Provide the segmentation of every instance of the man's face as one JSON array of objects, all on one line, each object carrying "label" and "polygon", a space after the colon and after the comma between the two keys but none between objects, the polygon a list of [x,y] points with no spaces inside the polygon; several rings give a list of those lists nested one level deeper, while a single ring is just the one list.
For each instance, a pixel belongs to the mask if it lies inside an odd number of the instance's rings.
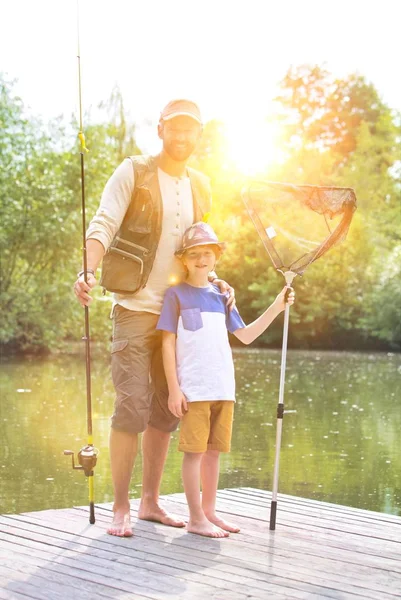
[{"label": "man's face", "polygon": [[170,120],[159,122],[158,135],[163,141],[163,149],[172,159],[178,162],[184,162],[191,156],[201,136],[201,125],[191,118],[186,116],[178,116]]}]

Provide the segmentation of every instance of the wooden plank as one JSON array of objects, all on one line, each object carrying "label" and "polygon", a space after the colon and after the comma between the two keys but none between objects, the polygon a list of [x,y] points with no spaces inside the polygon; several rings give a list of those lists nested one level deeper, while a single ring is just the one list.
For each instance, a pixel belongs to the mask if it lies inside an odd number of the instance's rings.
[{"label": "wooden plank", "polygon": [[44,590],[46,586],[47,597],[56,600],[64,600],[69,593],[68,585],[64,586],[61,579],[59,583],[55,584],[33,573],[29,573],[29,566],[25,565],[25,568],[22,572],[5,563],[0,566],[0,576],[2,583],[2,587],[10,589],[11,592],[15,591],[19,593],[23,593],[32,598],[40,599],[44,597]]},{"label": "wooden plank", "polygon": [[[377,585],[373,577],[373,570],[368,570],[360,576],[361,571],[361,567],[358,567],[357,576],[353,573],[349,574],[345,574],[343,566],[333,570],[327,568],[327,560],[322,558],[315,562],[320,562],[319,565],[314,564],[314,568],[319,567],[319,570],[322,574],[322,582],[329,583],[333,587],[340,584],[350,592],[354,589],[353,583],[358,580],[358,586],[365,588],[370,586],[375,591],[380,591],[380,595],[374,595],[371,597],[382,597],[382,593],[386,593],[386,588],[381,585]],[[289,567],[288,561],[281,559],[282,564],[278,565],[277,555],[275,555],[275,569],[288,579],[294,576],[294,571],[299,579],[307,581],[310,575],[310,568],[306,568],[302,566],[305,561],[305,556],[300,554],[298,564],[292,559],[290,572],[286,572]],[[399,576],[398,581],[388,575],[387,578],[387,591],[390,585],[401,586],[401,579]],[[274,568],[267,566],[267,573],[274,574]],[[170,528],[164,528],[170,531],[175,531]],[[188,536],[193,537],[199,540],[198,536]],[[28,525],[28,530],[33,529]],[[247,549],[248,555],[251,550]],[[249,565],[250,559],[247,560]]]},{"label": "wooden plank", "polygon": [[[326,548],[324,559],[321,556],[321,544],[320,540],[314,541],[307,540],[306,543],[300,543],[299,536],[297,536],[281,543],[281,537],[275,540],[274,551],[275,555],[281,555],[286,559],[290,559],[293,552],[296,560],[297,556],[304,561],[305,552],[309,550],[312,543],[312,553],[316,556],[318,561],[323,560],[329,559],[338,563],[340,569],[344,568],[344,564],[349,560],[355,564],[360,564],[360,559],[346,549],[345,555],[340,557],[336,548],[332,552],[330,547]],[[255,531],[249,532],[247,529],[244,533],[247,542],[250,538],[252,545],[259,545],[264,551],[269,552],[271,551],[266,541],[266,533]],[[152,531],[148,533],[149,529],[146,522],[138,521],[135,534],[147,538],[152,537]],[[380,566],[386,569],[389,567],[383,566],[383,560],[374,558],[376,562],[372,561],[370,557],[368,557],[367,574],[373,569]],[[69,531],[72,531],[72,522],[74,522],[74,517],[68,515]],[[63,520],[58,527],[64,530],[66,524]],[[98,526],[102,519],[102,515],[98,513]],[[82,521],[75,517],[76,523],[82,525]],[[230,540],[237,541],[238,537],[233,535]],[[46,527],[48,523],[36,521]],[[15,519],[20,520],[24,517],[13,517]],[[53,519],[52,523],[53,527],[56,525]],[[400,567],[399,562],[394,565]],[[108,522],[108,517],[105,523],[105,527]],[[365,557],[364,564],[367,561]]]},{"label": "wooden plank", "polygon": [[[394,526],[401,526],[401,518],[394,516],[391,521],[380,518],[380,514],[376,513],[372,513],[369,515],[358,516],[358,513],[342,511],[337,512],[321,503],[317,506],[304,505],[299,502],[295,503],[285,500],[279,499],[284,510],[295,514],[308,515],[312,517],[323,517],[338,523],[340,519],[345,522],[369,524],[371,526],[375,526],[389,529]],[[256,513],[261,520],[268,519],[270,512],[269,498],[257,498],[236,493],[232,493],[227,490],[220,490],[218,493],[218,504],[224,502],[224,500],[231,501],[239,506],[244,505],[254,513]],[[181,494],[174,494],[168,497],[170,500],[177,499],[184,501],[184,496]],[[264,513],[259,512],[261,509],[265,509]],[[397,527],[397,532],[401,527]]]},{"label": "wooden plank", "polygon": [[[353,510],[347,510],[347,507],[337,507],[341,510],[336,509],[331,505],[326,506],[326,503],[314,503],[297,501],[279,495],[278,499],[278,503],[286,509],[303,514],[339,520],[366,523],[382,526],[386,524],[389,526],[401,524],[401,518],[390,514],[391,520],[381,513],[365,511],[358,512],[358,509]],[[229,490],[223,490],[219,492],[219,498],[228,498],[237,501],[242,501],[250,505],[261,507],[265,507],[270,513],[270,503],[271,497],[265,496],[266,497],[244,494],[239,494],[238,492]]]},{"label": "wooden plank", "polygon": [[[247,539],[252,537],[251,544],[267,545],[273,534],[275,537],[275,547],[276,553],[280,546],[284,534],[284,536],[295,541],[297,545],[301,546],[301,542],[305,544],[314,551],[317,556],[321,556],[321,541],[319,537],[316,537],[316,541],[310,539],[310,534],[302,532],[303,537],[300,541],[300,532],[296,532],[295,539],[293,534],[290,534],[281,532],[278,537],[277,532],[273,533],[266,531],[253,531],[250,533],[248,528],[246,532]],[[143,535],[142,532],[146,532],[146,522],[138,521],[136,527],[137,535]],[[103,518],[102,513],[102,508],[97,511],[98,525]],[[349,549],[345,543],[343,551],[345,554],[344,561],[349,553]],[[74,519],[74,514],[71,510],[68,516],[69,520]],[[400,564],[398,561],[394,566],[395,570],[400,569]],[[367,546],[361,545],[358,549],[365,551]],[[233,535],[229,539],[237,541],[238,537]],[[304,555],[304,548],[300,546],[299,551]],[[170,528],[164,528],[164,531],[175,531]],[[108,517],[105,517],[105,527],[108,522]],[[64,522],[62,522],[59,527],[64,527]],[[330,550],[332,546],[327,546],[328,550]],[[344,540],[344,536],[341,536],[341,540]],[[376,565],[369,563],[371,567]],[[79,517],[75,517],[76,518],[79,522]],[[151,531],[149,536],[152,536]],[[335,555],[338,556],[338,551]]]},{"label": "wooden plank", "polygon": [[[357,517],[375,518],[381,521],[392,523],[400,523],[401,517],[393,514],[367,510],[323,501],[279,493],[279,499],[280,501],[296,505],[313,507],[318,509],[323,507],[334,512],[352,514]],[[259,499],[264,502],[270,502],[273,494],[269,491],[246,487],[244,488],[227,488],[218,492],[230,493],[238,497],[246,496],[248,498]]]},{"label": "wooden plank", "polygon": [[[306,597],[303,592],[289,588],[286,593],[286,587],[282,580],[278,581],[280,585],[270,584],[265,577],[257,582],[253,582],[253,578],[248,574],[248,578],[245,584],[246,590],[245,589],[246,596],[255,593],[261,594],[265,597],[266,592],[274,593],[276,598],[276,594],[281,594],[286,597],[293,598],[304,598],[302,597],[314,598],[316,595],[309,593]],[[221,577],[221,573],[216,573],[214,569],[208,569],[202,565],[197,565],[197,571],[202,567],[202,574],[207,577],[208,581],[213,583],[213,587],[221,588],[225,590],[228,587],[235,590],[240,589],[244,583],[244,579],[237,575],[232,574],[226,579]],[[27,540],[28,548],[35,548],[35,554],[38,552],[35,541]],[[153,569],[153,563],[152,565],[146,556],[145,561],[147,568]],[[119,559],[127,563],[127,547],[123,557]],[[235,585],[228,585],[227,581],[235,582]],[[172,561],[170,552],[167,556],[170,562]],[[109,555],[109,559],[115,560],[113,555]],[[181,564],[177,560],[179,568],[183,568]],[[208,564],[213,565],[213,560]],[[308,589],[312,589],[312,586],[308,586]],[[213,574],[216,578],[213,580]],[[239,587],[239,581],[242,581]],[[63,552],[63,556],[67,555]],[[181,572],[180,577],[183,577]]]},{"label": "wooden plank", "polygon": [[[303,558],[306,546],[307,551],[317,556],[321,556],[321,546],[322,540],[317,536],[311,539],[309,532],[301,532],[297,531],[294,539],[294,534],[281,531],[280,536],[275,531],[275,550],[276,554],[280,550],[283,537],[288,538],[286,545],[291,544],[289,549],[299,554],[299,552]],[[342,560],[346,561],[349,560],[355,563],[355,556],[350,552],[350,548],[364,552],[364,562],[367,566],[376,567],[383,564],[382,560],[371,554],[371,558],[367,560],[366,553],[366,544],[359,544],[356,548],[354,543],[351,545],[345,536],[341,536],[339,542],[333,542],[327,543],[327,537],[324,538],[327,552],[333,551],[337,557],[336,547],[341,550]],[[271,532],[256,533],[252,532],[252,536],[259,535],[260,537],[255,543],[252,539],[252,543],[268,544],[272,536]],[[136,528],[136,535],[142,535],[143,527],[145,527],[144,522],[138,521]],[[391,568],[400,571],[400,563],[398,560]],[[369,551],[377,554],[377,549],[374,548]],[[237,540],[237,536],[231,536],[230,540]],[[99,509],[97,517],[99,522],[100,514]],[[108,522],[108,516],[107,518],[104,527]],[[168,531],[169,527],[163,530]],[[249,537],[249,530],[246,535]],[[150,531],[150,537],[153,535]],[[71,515],[67,518],[71,519]],[[397,554],[396,559],[399,559]],[[385,566],[382,568],[389,568]]]},{"label": "wooden plank", "polygon": [[[280,504],[280,520],[274,533],[268,530],[268,493],[250,488],[222,490],[218,492],[218,508],[231,520],[237,520],[242,529],[241,533],[224,540],[214,540],[193,535],[181,530],[139,520],[135,524],[135,537],[128,539],[115,538],[104,533],[112,513],[111,502],[96,506],[96,525],[89,526],[87,507],[0,516],[0,551],[6,552],[2,566],[15,580],[12,592],[23,597],[38,597],[38,579],[54,587],[55,595],[42,597],[47,599],[67,590],[74,600],[82,586],[83,595],[90,594],[91,586],[98,586],[96,597],[134,597],[161,600],[166,598],[200,600],[204,598],[223,600],[261,599],[266,597],[307,599],[338,598],[386,600],[398,598],[401,587],[401,547],[398,541],[401,518],[391,515],[389,520],[376,513],[286,496]],[[183,493],[161,498],[164,506],[182,518],[188,515]],[[131,515],[137,516],[139,500],[131,502]],[[20,578],[28,573],[26,566],[30,574],[26,581]]]},{"label": "wooden plank", "polygon": [[[50,570],[54,569],[57,574],[59,572],[58,568],[60,564],[59,562],[55,565],[46,563],[46,559],[44,560],[36,555],[36,550],[34,559],[32,556],[26,557],[25,555],[24,560],[41,567],[40,573],[43,573],[43,567],[47,568]],[[137,565],[132,561],[125,559],[119,559],[124,561],[121,565],[117,564],[117,568],[122,567],[118,570],[119,580],[121,580],[121,573],[125,572],[124,566],[127,565],[135,568],[130,570],[131,573],[139,574],[138,573]],[[227,587],[222,584],[221,586],[215,586],[214,582],[210,581],[210,585],[213,585],[214,588],[219,588],[225,591]],[[107,588],[102,588],[101,593],[106,597],[110,597],[110,591],[103,591]],[[86,574],[85,571],[80,571],[79,576],[80,577],[79,581],[83,582],[83,578]],[[193,585],[196,581],[193,577],[184,583],[186,586],[188,582]],[[147,592],[148,595],[141,590],[141,597],[149,597],[150,591]],[[93,594],[99,595],[99,590],[94,588]],[[62,563],[63,572],[66,572],[66,564]],[[116,579],[113,572],[109,573],[109,575],[113,576],[112,579]],[[96,581],[99,581],[99,575],[96,573]],[[74,574],[73,569],[70,569],[71,574]],[[198,575],[199,582],[202,577]],[[114,561],[114,556],[110,559]],[[89,566],[91,561],[87,561]],[[251,591],[253,590],[248,590],[248,595]],[[19,556],[17,552],[15,556]],[[74,564],[72,560],[70,564]],[[152,590],[152,598],[154,594]],[[279,588],[277,591],[280,592]]]},{"label": "wooden plank", "polygon": [[[42,580],[40,584],[42,588],[46,585],[46,598],[55,598],[61,600],[68,598],[75,598],[81,595],[79,591],[63,586],[68,581],[73,581],[75,576],[77,582],[83,583],[85,579],[89,582],[99,582],[106,586],[109,595],[105,597],[111,597],[120,590],[137,595],[134,597],[158,599],[166,598],[166,590],[168,590],[168,596],[182,600],[188,598],[187,593],[196,600],[202,600],[207,597],[229,600],[232,596],[233,600],[242,600],[248,596],[232,590],[215,589],[210,585],[191,582],[187,585],[180,578],[176,577],[173,584],[168,576],[166,577],[164,586],[154,579],[153,573],[146,573],[146,569],[142,569],[140,573],[136,570],[129,572],[117,567],[110,562],[107,571],[103,571],[94,564],[91,569],[75,569],[70,578],[66,572],[69,566],[57,561],[57,565],[47,564],[45,569],[39,569],[35,566],[28,566],[25,561],[26,573],[13,572],[14,579],[21,580],[25,583],[35,582]],[[59,582],[53,585],[49,579],[49,573],[56,576]],[[88,597],[95,598],[96,594]]]},{"label": "wooden plank", "polygon": [[[344,522],[327,519],[322,514],[319,518],[311,517],[306,511],[303,513],[295,513],[285,507],[282,507],[277,517],[277,528],[279,527],[280,519],[283,524],[295,526],[299,528],[307,528],[312,531],[316,531],[324,529],[328,531],[333,530],[343,533],[351,533],[359,535],[365,538],[373,539],[375,538],[392,542],[401,543],[401,527],[387,526],[376,526],[370,523],[368,527],[352,520]],[[217,511],[238,516],[245,516],[262,521],[268,521],[268,513],[262,514],[259,506],[248,504],[244,501],[236,502],[228,498],[223,498],[220,496],[217,503]],[[185,503],[184,497],[176,496],[170,500],[174,500],[178,503]]]},{"label": "wooden plank", "polygon": [[[78,576],[75,572],[67,574],[59,570],[54,570],[45,568],[45,563],[40,564],[40,560],[30,555],[21,556],[10,550],[8,559],[3,561],[0,568],[0,572],[3,582],[10,581],[19,581],[21,591],[25,590],[29,593],[37,595],[43,594],[44,589],[48,597],[63,600],[68,596],[72,597],[74,595],[79,596],[79,600],[93,600],[94,597],[104,598],[108,598],[112,595],[113,589],[109,586],[101,586],[94,582],[88,582]],[[36,590],[32,591],[30,586],[39,587],[39,592]]]},{"label": "wooden plank", "polygon": [[0,599],[3,600],[27,600],[27,598],[32,598],[32,596],[29,596],[25,591],[25,593],[8,590],[4,588],[2,583],[0,587]]},{"label": "wooden plank", "polygon": [[[360,548],[367,552],[376,554],[377,550],[377,544],[380,543],[381,551],[387,557],[395,560],[399,560],[400,556],[398,539],[392,540],[388,540],[386,534],[369,536],[369,529],[365,529],[342,526],[338,526],[332,522],[330,527],[315,522],[306,520],[301,522],[297,516],[285,514],[278,517],[277,528],[275,532],[268,532],[270,537],[275,534],[277,537],[284,528],[296,532],[303,532],[311,536],[319,536],[326,542],[336,542],[339,548],[347,547],[350,543],[354,549]],[[257,517],[258,512],[254,510],[251,515],[247,510],[246,505],[242,504],[238,507],[227,502],[224,506],[220,504],[217,506],[218,512],[225,513],[232,516],[235,515],[235,519],[231,518],[231,520],[237,520],[240,516],[252,520],[261,527],[264,525],[268,529],[268,525],[267,521],[260,521]],[[174,511],[174,505],[169,503],[164,503],[164,506]],[[185,500],[175,498],[174,501],[178,504]]]},{"label": "wooden plank", "polygon": [[[279,496],[278,500],[286,510],[290,510],[294,512],[299,512],[303,514],[315,515],[319,516],[322,515],[329,518],[340,518],[364,523],[377,524],[383,526],[401,524],[401,517],[393,516],[390,520],[380,513],[365,511],[359,514],[357,510],[348,510],[347,507],[339,507],[343,510],[336,510],[331,505],[327,506],[324,502],[311,504],[307,500],[304,504],[300,499],[295,500]],[[218,499],[226,498],[255,507],[260,508],[265,507],[270,513],[270,497],[263,497],[239,493],[228,490],[220,490],[218,493]]]},{"label": "wooden plank", "polygon": [[[114,575],[117,569],[119,580],[126,577],[126,573],[133,571],[124,568],[127,565],[135,567],[135,583],[139,582],[144,572],[148,579],[151,572],[152,587],[157,579],[155,572],[156,563],[147,556],[142,561],[127,556],[127,547],[118,559],[109,549],[106,561],[94,560],[92,555],[80,554],[85,560],[84,564],[78,562],[76,550],[68,552],[68,544],[61,543],[58,548],[66,548],[62,555],[62,562],[55,560],[57,566],[47,563],[46,568],[58,570],[62,567],[64,573],[67,567],[80,571],[80,577],[85,577],[89,574],[96,573],[96,582],[102,573],[102,566],[109,576]],[[180,578],[192,586],[196,583],[201,589],[199,599],[211,594],[210,586],[214,590],[219,589],[223,592],[230,592],[232,597],[245,598],[255,590],[259,594],[268,592],[278,594],[284,591],[278,586],[261,580],[254,585],[250,578],[244,584],[244,579],[233,575],[225,580],[215,574],[214,569],[202,567],[202,577],[194,577],[199,569],[199,564],[197,570],[189,573],[189,578],[180,561],[173,561],[170,552],[167,556],[169,557],[169,563],[176,562],[176,568],[162,564],[163,576],[160,580],[171,590],[168,579],[165,575],[167,571],[177,573],[177,568],[181,569]],[[36,560],[40,559],[51,560],[52,552],[48,549],[44,551],[36,540],[20,538],[19,543],[26,544],[25,551],[30,558],[34,550]],[[293,595],[289,593],[285,597],[295,598],[305,597],[296,590]],[[16,553],[15,541],[9,550]],[[207,581],[207,590],[202,589]],[[85,552],[93,550],[88,547]],[[23,553],[21,547],[18,552]],[[213,565],[212,559],[209,565]],[[195,591],[192,595],[195,599]]]}]

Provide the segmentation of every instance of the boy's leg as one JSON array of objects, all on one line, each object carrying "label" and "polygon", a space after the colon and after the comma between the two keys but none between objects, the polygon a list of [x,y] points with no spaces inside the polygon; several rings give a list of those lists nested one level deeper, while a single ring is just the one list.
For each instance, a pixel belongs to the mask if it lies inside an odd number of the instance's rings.
[{"label": "boy's leg", "polygon": [[216,401],[211,404],[210,436],[208,442],[208,449],[203,456],[201,464],[202,498],[202,506],[204,513],[209,521],[225,531],[235,533],[240,531],[239,527],[223,519],[216,514],[216,499],[219,477],[219,470],[220,452],[227,452],[230,450],[234,401]]},{"label": "boy's leg", "polygon": [[205,515],[201,504],[200,495],[200,469],[203,453],[195,453],[185,452],[182,467],[182,473],[183,483],[189,509],[190,517],[187,526],[188,532],[208,537],[219,538],[229,535],[219,527],[210,522]]},{"label": "boy's leg", "polygon": [[218,486],[219,474],[219,466],[220,452],[217,450],[209,450],[202,456],[201,467],[202,495],[202,506],[204,514],[210,522],[227,532],[238,533],[240,530],[238,526],[223,519],[216,514],[216,498]]},{"label": "boy's leg", "polygon": [[184,456],[182,468],[182,473],[184,488],[189,508],[190,516],[189,522],[186,529],[190,532],[209,537],[226,537],[228,534],[218,527],[212,524],[206,517],[202,508],[200,496],[200,467],[203,455],[207,447],[207,443],[210,432],[210,402],[206,401],[200,402],[189,402],[187,411],[181,421],[179,446],[179,450],[184,452]]}]

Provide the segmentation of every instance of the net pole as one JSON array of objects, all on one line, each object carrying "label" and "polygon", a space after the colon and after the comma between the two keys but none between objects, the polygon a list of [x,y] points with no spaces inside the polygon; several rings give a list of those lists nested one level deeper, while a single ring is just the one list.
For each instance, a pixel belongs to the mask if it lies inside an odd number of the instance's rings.
[{"label": "net pole", "polygon": [[[283,333],[282,351],[280,373],[279,400],[277,407],[276,445],[274,468],[271,506],[270,515],[270,530],[275,530],[276,525],[277,501],[279,474],[280,453],[284,411],[284,397],[285,377],[287,349],[289,322],[290,306],[286,303],[285,308]],[[287,287],[286,295],[289,293],[292,282],[296,274],[290,271],[283,273],[285,278]]]}]

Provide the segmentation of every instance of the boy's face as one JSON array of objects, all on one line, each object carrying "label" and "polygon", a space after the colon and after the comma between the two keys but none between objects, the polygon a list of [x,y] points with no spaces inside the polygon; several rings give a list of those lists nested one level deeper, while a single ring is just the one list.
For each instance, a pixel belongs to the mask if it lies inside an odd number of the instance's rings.
[{"label": "boy's face", "polygon": [[214,269],[217,259],[217,258],[212,245],[205,245],[203,246],[197,246],[186,250],[182,257],[182,262],[187,267],[189,274],[199,274],[203,272],[207,274]]}]

